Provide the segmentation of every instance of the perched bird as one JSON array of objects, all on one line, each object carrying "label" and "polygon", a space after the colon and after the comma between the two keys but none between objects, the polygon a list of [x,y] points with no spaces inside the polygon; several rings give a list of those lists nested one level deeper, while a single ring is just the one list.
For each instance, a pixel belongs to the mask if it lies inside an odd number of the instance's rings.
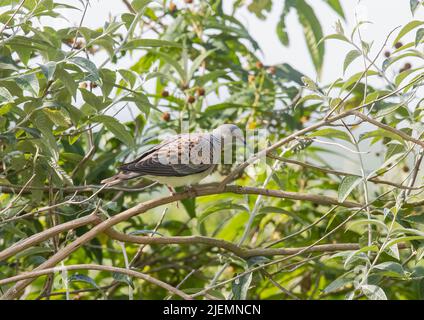
[{"label": "perched bird", "polygon": [[218,162],[221,155],[222,146],[226,147],[231,146],[233,142],[233,138],[245,144],[244,136],[241,130],[235,124],[225,124],[218,127],[209,133],[200,133],[182,134],[170,137],[158,145],[154,146],[139,157],[133,161],[124,164],[119,167],[120,173],[119,173],[100,182],[111,186],[133,178],[142,177],[167,185],[172,190],[170,187],[190,186],[199,182],[211,173]]}]

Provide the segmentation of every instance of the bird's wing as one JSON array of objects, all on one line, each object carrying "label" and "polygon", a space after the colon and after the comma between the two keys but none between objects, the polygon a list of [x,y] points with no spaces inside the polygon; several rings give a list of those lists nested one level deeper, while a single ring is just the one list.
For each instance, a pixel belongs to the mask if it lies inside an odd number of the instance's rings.
[{"label": "bird's wing", "polygon": [[120,167],[120,170],[140,173],[140,175],[167,176],[181,177],[198,173],[208,170],[214,165],[211,157],[213,146],[214,136],[207,134],[183,134],[175,137],[175,139],[170,139],[151,149],[135,160]]}]

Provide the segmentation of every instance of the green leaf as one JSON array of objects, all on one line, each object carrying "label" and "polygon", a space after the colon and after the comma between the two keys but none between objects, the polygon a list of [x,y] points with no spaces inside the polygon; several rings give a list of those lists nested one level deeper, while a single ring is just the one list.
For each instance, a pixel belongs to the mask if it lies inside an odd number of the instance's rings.
[{"label": "green leaf", "polygon": [[135,11],[140,12],[150,3],[153,1],[151,0],[135,0],[131,2],[131,6],[133,7]]},{"label": "green leaf", "polygon": [[[371,251],[374,252],[378,252],[378,247],[375,245],[370,245],[372,246],[367,246],[360,248],[361,249],[349,253],[345,260],[344,265],[345,269],[347,268],[350,263],[354,261],[355,260],[353,259],[358,257],[358,254],[360,258],[361,257],[360,254],[364,254],[362,253]],[[368,259],[369,258],[365,256],[367,255],[362,255],[363,259],[364,257],[367,261]]]},{"label": "green leaf", "polygon": [[389,262],[384,262],[374,266],[375,269],[386,271],[383,273],[388,276],[399,277],[403,277],[405,274],[405,272],[402,265],[401,264],[396,262],[388,261]]},{"label": "green leaf", "polygon": [[424,21],[417,20],[413,20],[407,24],[402,28],[397,36],[393,42],[393,46],[395,46],[396,43],[400,41],[402,37],[411,31],[419,26],[424,24]]},{"label": "green leaf", "polygon": [[4,103],[13,102],[13,97],[9,91],[4,87],[0,87],[0,103]]},{"label": "green leaf", "polygon": [[130,277],[126,275],[121,273],[113,272],[112,275],[113,279],[118,282],[120,282],[126,284],[130,286],[134,289],[135,287],[131,277]]},{"label": "green leaf", "polygon": [[410,0],[410,8],[412,15],[414,15],[416,10],[417,10],[419,4],[420,4],[419,0]]},{"label": "green leaf", "polygon": [[194,74],[205,59],[211,54],[217,50],[218,49],[212,49],[214,50],[209,50],[199,55],[193,62],[191,66],[187,76],[187,80],[190,81]]},{"label": "green leaf", "polygon": [[362,292],[371,300],[387,300],[387,298],[382,288],[379,287],[375,285],[362,285],[361,288]]},{"label": "green leaf", "polygon": [[106,115],[98,115],[94,117],[93,116],[92,121],[101,123],[110,131],[114,134],[116,138],[117,138],[127,145],[131,147],[134,146],[134,142],[133,138],[130,133],[126,130],[125,126],[113,117]]},{"label": "green leaf", "polygon": [[332,128],[323,128],[325,129],[318,130],[309,135],[309,137],[325,137],[330,139],[334,139],[334,138],[343,140],[348,142],[352,142],[349,136],[346,132]]},{"label": "green leaf", "polygon": [[348,284],[352,283],[353,282],[353,278],[350,272],[345,274],[344,274],[330,283],[323,291],[323,293],[327,294],[335,291],[343,287]]},{"label": "green leaf", "polygon": [[94,280],[90,277],[86,275],[80,274],[73,274],[68,278],[68,282],[82,282],[90,284],[90,285],[99,290],[102,291],[101,289]]},{"label": "green leaf", "polygon": [[287,3],[284,3],[284,8],[280,16],[279,22],[278,23],[276,27],[276,32],[278,37],[280,41],[284,46],[288,46],[289,44],[289,35],[287,31],[286,20],[286,18],[290,10],[291,6]]},{"label": "green leaf", "polygon": [[17,85],[23,90],[25,90],[30,92],[35,96],[37,96],[39,92],[39,83],[37,78],[35,74],[28,74],[19,77],[15,79]]},{"label": "green leaf", "polygon": [[[377,226],[381,226],[384,231],[387,231],[388,228],[387,227],[384,223],[379,220],[375,219],[361,219],[348,224],[346,230],[350,230],[354,228],[355,227],[373,224]],[[362,231],[364,232],[366,231],[365,227]]]},{"label": "green leaf", "polygon": [[252,280],[252,273],[248,273],[234,280],[232,286],[233,300],[244,300],[246,299],[248,290]]},{"label": "green leaf", "polygon": [[181,48],[182,46],[181,44],[174,42],[165,40],[155,39],[133,39],[135,40],[128,41],[122,48],[122,50],[129,50],[145,48],[160,47],[170,47]]},{"label": "green leaf", "polygon": [[[254,13],[257,17],[258,18],[264,20],[266,17],[266,13],[271,11],[272,7],[272,0],[252,0],[252,2],[247,7],[250,12]],[[262,12],[265,11],[265,14]]]},{"label": "green leaf", "polygon": [[345,19],[345,17],[344,12],[339,0],[325,0],[326,3],[339,15],[344,19]]},{"label": "green leaf", "polygon": [[424,36],[424,28],[421,28],[417,30],[415,41],[415,46],[418,46],[419,42],[420,43]]},{"label": "green leaf", "polygon": [[373,70],[369,70],[366,72],[359,72],[351,76],[343,85],[341,89],[344,90],[348,89],[351,86],[359,82],[365,78],[366,77],[368,77],[378,75],[378,72],[377,72]]},{"label": "green leaf", "polygon": [[69,118],[66,114],[59,110],[50,109],[48,108],[44,108],[43,111],[48,117],[51,120],[58,126],[64,127],[66,128],[72,125],[72,124]]},{"label": "green leaf", "polygon": [[183,82],[186,82],[186,75],[183,68],[182,67],[178,61],[168,54],[162,52],[156,51],[150,51],[154,54],[158,56],[163,59],[166,63],[170,64],[177,72],[179,74],[180,78]]},{"label": "green leaf", "polygon": [[420,240],[424,239],[424,236],[406,236],[402,237],[392,240],[385,245],[384,248],[387,248],[392,246],[398,243],[403,242],[409,242],[415,240]]},{"label": "green leaf", "polygon": [[87,71],[89,74],[88,80],[93,81],[98,81],[99,79],[99,73],[97,68],[95,64],[91,61],[85,58],[81,57],[74,57],[69,60],[72,62],[76,65]]},{"label": "green leaf", "polygon": [[53,251],[51,248],[47,247],[35,246],[37,247],[28,248],[16,254],[15,259],[19,259],[25,257],[36,254],[49,253]]},{"label": "green leaf", "polygon": [[338,40],[350,43],[349,39],[345,36],[341,34],[337,33],[338,34],[334,34],[328,35],[320,39],[320,42],[319,40],[318,45],[321,45],[322,42],[329,40]]},{"label": "green leaf", "polygon": [[396,154],[400,153],[404,153],[406,151],[404,145],[397,143],[390,143],[387,148],[387,152],[386,152],[384,160],[386,161],[391,158]]},{"label": "green leaf", "polygon": [[361,52],[355,49],[355,50],[350,51],[346,56],[344,61],[343,68],[343,74],[344,74],[349,65],[357,58],[361,56]]},{"label": "green leaf", "polygon": [[114,71],[107,69],[104,68],[100,70],[100,76],[102,80],[102,83],[101,88],[104,98],[108,97],[112,90],[114,86],[116,79],[116,74]]},{"label": "green leaf", "polygon": [[302,81],[307,88],[313,91],[318,91],[318,87],[316,83],[313,80],[306,76],[303,76],[301,77]]},{"label": "green leaf", "polygon": [[373,144],[382,139],[386,137],[396,141],[403,142],[403,139],[397,135],[391,132],[381,129],[375,129],[377,130],[370,131],[360,135],[359,141],[362,141],[366,139],[373,138],[372,144]]},{"label": "green leaf", "polygon": [[313,100],[318,101],[323,101],[323,97],[319,95],[315,94],[310,94],[312,95],[307,95],[298,100],[298,101],[295,106],[295,108],[300,104],[301,104],[305,102]]},{"label": "green leaf", "polygon": [[56,68],[56,62],[52,62],[52,61],[44,65],[40,65],[40,67],[46,79],[49,81],[52,79]]},{"label": "green leaf", "polygon": [[76,95],[78,87],[75,81],[71,75],[65,69],[61,68],[56,68],[56,73],[57,77],[63,84],[73,98],[76,99]]},{"label": "green leaf", "polygon": [[325,51],[324,45],[318,46],[319,42],[323,37],[323,33],[322,28],[319,21],[316,16],[313,9],[303,0],[296,0],[295,3],[299,20],[303,28],[308,49],[309,52],[316,70],[318,74],[321,74],[321,70],[322,68]]},{"label": "green leaf", "polygon": [[102,100],[94,94],[86,89],[82,88],[79,88],[80,91],[84,101],[93,107],[98,110],[102,110],[103,107]]},{"label": "green leaf", "polygon": [[338,201],[341,202],[345,201],[346,199],[356,186],[361,182],[362,178],[357,176],[348,176],[344,177],[339,186],[338,191]]}]

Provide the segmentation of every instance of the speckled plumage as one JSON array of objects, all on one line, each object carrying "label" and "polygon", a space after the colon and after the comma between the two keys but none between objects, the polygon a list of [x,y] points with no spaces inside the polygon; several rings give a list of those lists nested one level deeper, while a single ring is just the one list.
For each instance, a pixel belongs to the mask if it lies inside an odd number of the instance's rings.
[{"label": "speckled plumage", "polygon": [[172,187],[185,186],[196,184],[211,173],[216,165],[216,161],[215,157],[220,155],[221,145],[221,138],[227,136],[231,136],[237,127],[234,125],[223,125],[214,130],[212,133],[204,133],[182,134],[174,136],[153,147],[131,162],[123,164],[119,168],[121,172],[113,177],[104,180],[101,182],[110,185],[114,185],[126,180],[142,176],[151,180],[157,181]]}]

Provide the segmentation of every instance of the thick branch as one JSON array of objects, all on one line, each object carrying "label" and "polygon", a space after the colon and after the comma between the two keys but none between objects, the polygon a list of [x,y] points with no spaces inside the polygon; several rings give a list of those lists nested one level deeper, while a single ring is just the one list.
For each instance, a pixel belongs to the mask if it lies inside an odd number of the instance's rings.
[{"label": "thick branch", "polygon": [[49,268],[41,270],[35,270],[31,272],[25,273],[19,275],[4,279],[0,280],[0,285],[4,285],[10,283],[26,279],[33,279],[40,276],[62,271],[83,270],[95,270],[104,271],[115,272],[123,274],[144,280],[151,283],[163,288],[168,291],[186,300],[193,300],[190,296],[186,294],[182,291],[162,281],[148,275],[132,270],[121,268],[109,266],[90,264],[82,264],[78,265],[70,265],[62,267]]},{"label": "thick branch", "polygon": [[94,213],[65,223],[63,223],[58,225],[24,239],[25,240],[20,241],[0,252],[0,261],[4,260],[22,251],[39,243],[57,235],[63,232],[78,228],[92,223],[101,219]]},{"label": "thick branch", "polygon": [[[129,235],[110,229],[104,232],[110,237],[118,241],[141,244],[189,244],[187,245],[202,244],[227,250],[242,258],[247,258],[257,256],[266,256],[289,255],[300,252],[305,249],[304,247],[294,248],[286,248],[264,249],[260,248],[254,249],[243,248],[231,242],[219,239],[201,236],[184,236],[162,237],[150,237]],[[308,249],[304,253],[317,252],[327,252],[353,250],[357,250],[360,248],[358,244],[354,243],[343,243],[339,244],[334,244],[318,245]]]}]

